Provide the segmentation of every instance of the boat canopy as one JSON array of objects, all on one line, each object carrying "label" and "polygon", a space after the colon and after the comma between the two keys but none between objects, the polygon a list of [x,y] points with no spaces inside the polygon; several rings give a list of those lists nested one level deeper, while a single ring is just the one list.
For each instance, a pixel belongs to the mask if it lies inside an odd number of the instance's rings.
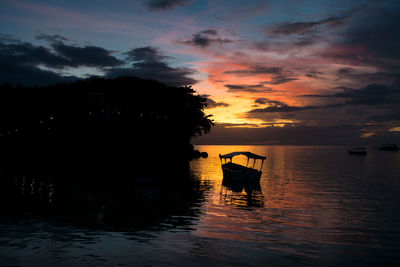
[{"label": "boat canopy", "polygon": [[256,160],[254,159],[258,159],[265,160],[266,158],[266,157],[254,154],[255,153],[247,152],[234,152],[223,155],[219,154],[220,159],[226,159],[228,158],[232,160],[233,157],[239,155],[244,155],[248,157],[249,160],[250,158]]}]

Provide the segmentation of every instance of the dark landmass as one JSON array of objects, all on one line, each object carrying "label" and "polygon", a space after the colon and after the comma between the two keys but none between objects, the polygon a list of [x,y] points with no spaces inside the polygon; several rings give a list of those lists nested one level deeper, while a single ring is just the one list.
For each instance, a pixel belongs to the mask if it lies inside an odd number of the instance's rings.
[{"label": "dark landmass", "polygon": [[29,165],[44,169],[55,169],[65,172],[69,170],[83,169],[90,173],[110,171],[114,174],[120,172],[126,175],[128,170],[136,176],[157,176],[165,170],[171,168],[179,170],[186,169],[188,160],[198,155],[190,143],[190,138],[210,132],[212,121],[203,112],[207,99],[195,94],[191,87],[170,87],[154,80],[147,80],[131,77],[122,77],[114,79],[92,78],[71,83],[66,83],[43,87],[24,87],[5,84],[0,87],[0,127],[1,165],[13,166]]}]

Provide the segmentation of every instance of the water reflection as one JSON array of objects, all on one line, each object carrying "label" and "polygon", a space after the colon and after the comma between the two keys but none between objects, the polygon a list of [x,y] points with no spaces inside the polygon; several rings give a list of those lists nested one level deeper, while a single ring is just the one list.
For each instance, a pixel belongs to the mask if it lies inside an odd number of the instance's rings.
[{"label": "water reflection", "polygon": [[[362,158],[348,156],[347,149],[338,147],[266,147],[202,146],[198,150],[208,152],[210,158],[194,160],[190,164],[190,171],[180,173],[163,171],[164,175],[158,181],[160,188],[160,199],[144,201],[137,199],[134,179],[127,175],[124,179],[117,176],[103,176],[82,174],[64,175],[48,172],[4,172],[0,174],[0,259],[8,265],[41,265],[45,259],[51,265],[97,265],[102,266],[124,264],[130,266],[181,264],[216,265],[245,265],[249,266],[272,265],[282,266],[295,265],[339,266],[344,265],[397,265],[400,261],[400,168],[400,153],[389,154],[379,151],[369,151],[367,156]],[[268,156],[262,170],[262,176],[259,184],[231,183],[223,178],[219,154],[245,150]],[[236,159],[239,164],[246,164],[246,157]]]},{"label": "water reflection", "polygon": [[230,205],[240,207],[263,207],[263,197],[260,182],[247,183],[238,181],[233,181],[229,179],[223,178],[221,190],[220,195],[221,195],[221,199],[226,205]]},{"label": "water reflection", "polygon": [[[348,157],[346,148],[334,147],[277,147],[255,146],[201,146],[197,148],[209,153],[208,161],[194,162],[192,166],[202,180],[207,180],[214,185],[212,190],[220,194],[210,194],[207,198],[207,216],[203,217],[196,230],[197,236],[227,240],[240,240],[248,245],[253,243],[258,244],[266,254],[282,255],[289,262],[280,260],[278,264],[311,264],[329,263],[333,265],[343,264],[351,259],[355,265],[375,264],[379,262],[398,262],[400,258],[394,255],[392,251],[399,251],[400,243],[395,239],[400,238],[398,227],[400,212],[393,201],[399,200],[400,182],[395,177],[400,177],[400,155],[389,155],[376,151],[371,151],[366,158]],[[254,153],[268,156],[263,168],[259,188],[246,188],[244,184],[230,184],[223,178],[218,157],[219,153],[224,154],[233,151],[250,151]],[[379,260],[369,255],[370,250],[379,255]],[[246,157],[239,159],[239,164],[246,165]],[[384,233],[390,233],[391,237]]]},{"label": "water reflection", "polygon": [[32,172],[28,171],[18,172],[7,171],[1,174],[0,183],[0,219],[5,216],[14,215],[18,217],[31,218],[38,216],[48,219],[56,219],[61,221],[98,229],[122,230],[135,229],[181,229],[190,228],[201,211],[198,203],[202,203],[204,198],[204,185],[189,175],[183,178],[176,177],[174,181],[163,180],[159,182],[159,198],[150,201],[141,197],[141,191],[134,178],[126,179],[119,177],[108,179],[97,175],[93,177],[86,175],[78,174],[74,177],[52,173]]}]

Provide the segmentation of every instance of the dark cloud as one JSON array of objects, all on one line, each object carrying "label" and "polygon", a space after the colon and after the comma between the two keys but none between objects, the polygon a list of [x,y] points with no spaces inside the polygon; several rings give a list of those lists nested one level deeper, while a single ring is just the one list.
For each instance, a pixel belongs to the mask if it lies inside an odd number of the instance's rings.
[{"label": "dark cloud", "polygon": [[308,46],[317,45],[322,42],[326,41],[324,34],[311,33],[307,35],[279,36],[274,36],[266,40],[254,42],[252,45],[253,49],[265,52],[271,52],[286,53],[289,51],[302,49]]},{"label": "dark cloud", "polygon": [[178,40],[178,44],[179,43],[196,46],[200,47],[205,48],[214,44],[222,44],[231,43],[234,41],[229,39],[220,37],[220,36],[216,29],[211,28],[199,32],[192,35],[191,37]]},{"label": "dark cloud", "polygon": [[331,41],[324,52],[318,54],[318,56],[330,59],[343,64],[348,64],[356,66],[372,66],[381,71],[395,72],[399,72],[400,68],[400,48],[399,50],[400,36],[398,33],[398,25],[400,25],[400,2],[396,1],[372,1],[352,15],[351,23],[342,31],[338,37]]},{"label": "dark cloud", "polygon": [[253,43],[253,48],[262,51],[271,51],[285,54],[289,51],[295,50],[294,51],[303,49],[309,46],[318,45],[322,43],[328,43],[332,40],[337,40],[342,34],[343,30],[349,27],[353,20],[354,14],[358,11],[359,7],[356,7],[339,15],[327,17],[325,19],[306,21],[285,22],[266,26],[262,28],[262,29],[266,35],[267,39]]},{"label": "dark cloud", "polygon": [[371,84],[361,89],[355,90],[350,89],[343,92],[334,94],[334,97],[347,98],[345,104],[350,105],[371,105],[390,104],[400,104],[400,102],[396,103],[396,95],[398,96],[400,92],[399,90],[395,90],[386,86],[375,84]]},{"label": "dark cloud", "polygon": [[[286,105],[281,106],[273,105],[268,105],[268,108],[257,108],[250,111],[243,115],[243,118],[249,118],[261,120],[267,123],[280,123],[302,125],[325,127],[328,127],[336,125],[356,125],[363,128],[368,132],[383,131],[393,127],[393,117],[389,117],[389,115],[394,113],[395,109],[400,111],[399,107],[396,109],[392,107],[382,106],[343,105],[312,106],[308,105],[299,107]],[[373,118],[379,118],[380,120],[373,120]]]},{"label": "dark cloud", "polygon": [[[43,40],[49,43],[49,47],[36,45],[18,40],[9,36],[2,35],[0,39],[0,83],[7,82],[14,83],[19,83],[23,85],[46,85],[59,82],[70,81],[78,79],[77,77],[61,75],[61,71],[67,68],[95,67],[106,73],[105,77],[131,76],[135,76],[148,79],[155,79],[170,85],[191,85],[197,81],[190,77],[196,71],[190,68],[178,67],[172,67],[165,61],[168,57],[164,56],[156,49],[152,47],[144,47],[131,50],[125,53],[126,61],[123,61],[113,56],[113,52],[101,47],[93,46],[84,46],[70,45],[66,44],[67,38],[57,35],[48,35],[42,34],[37,36],[37,40]],[[133,62],[129,68],[123,66],[128,62]]]},{"label": "dark cloud", "polygon": [[326,42],[327,38],[323,34],[319,34],[315,33],[315,34],[304,35],[278,36],[272,36],[271,38],[269,35],[267,40],[257,41],[251,44],[251,47],[256,50],[264,52],[271,52],[283,54],[291,53],[295,51],[300,51],[310,46],[316,45],[318,48],[318,44]]},{"label": "dark cloud", "polygon": [[147,46],[148,47],[135,48],[125,53],[128,61],[133,61],[130,68],[112,68],[107,71],[106,75],[107,77],[130,76],[136,76],[141,78],[157,80],[169,85],[176,86],[191,85],[197,82],[197,81],[189,76],[193,75],[196,71],[194,69],[183,67],[171,67],[164,59],[169,58],[163,55],[160,51],[153,47]]},{"label": "dark cloud", "polygon": [[151,11],[155,11],[168,10],[174,8],[178,6],[183,6],[188,2],[193,1],[191,0],[148,0],[144,2],[144,5],[147,6],[148,10]]},{"label": "dark cloud", "polygon": [[301,34],[311,33],[310,32],[320,23],[316,22],[295,22],[293,23],[285,23],[271,27],[267,27],[265,30],[268,34],[279,35]]},{"label": "dark cloud", "polygon": [[296,80],[298,80],[298,78],[292,77],[288,77],[284,75],[275,75],[277,76],[273,76],[270,81],[264,83],[268,84],[275,85],[287,83]]},{"label": "dark cloud", "polygon": [[269,74],[273,75],[270,79],[272,80],[264,82],[263,83],[267,84],[276,85],[286,83],[291,81],[298,80],[298,78],[288,76],[288,75],[282,68],[278,67],[277,67],[252,66],[251,68],[243,70],[235,70],[225,71],[226,74],[233,74],[239,76],[244,76],[265,75]]},{"label": "dark cloud", "polygon": [[251,85],[241,84],[227,84],[224,86],[230,90],[227,91],[232,92],[240,92],[257,93],[261,93],[272,92],[273,90],[273,89],[269,87],[265,87],[263,84],[255,84]]},{"label": "dark cloud", "polygon": [[169,58],[161,54],[159,50],[153,47],[149,46],[146,47],[136,48],[124,53],[127,57],[127,60],[132,61],[153,62],[160,62],[167,58]]},{"label": "dark cloud", "polygon": [[259,41],[255,42],[252,44],[252,48],[253,48],[260,51],[269,51],[271,48],[271,44],[270,42],[265,40],[266,41]]},{"label": "dark cloud", "polygon": [[290,106],[280,101],[265,99],[267,98],[259,98],[255,100],[255,104],[256,103],[264,105],[268,105],[268,107],[264,108],[258,108],[248,111],[247,113],[266,113],[285,112],[283,113],[290,112],[313,109],[318,108],[314,106],[304,106],[300,107],[296,106]]},{"label": "dark cloud", "polygon": [[353,72],[354,69],[352,68],[342,68],[338,70],[337,73],[339,78],[342,78],[342,76],[346,76],[350,74],[352,72]]},{"label": "dark cloud", "polygon": [[251,75],[270,74],[279,74],[283,71],[282,70],[280,67],[267,67],[259,66],[255,66],[251,68],[246,70],[237,70],[225,71],[226,74],[231,74],[242,75],[246,76],[247,75],[251,76]]},{"label": "dark cloud", "polygon": [[112,55],[113,51],[107,50],[101,47],[93,46],[83,46],[71,45],[65,44],[65,41],[69,41],[69,39],[65,37],[58,35],[51,35],[41,34],[36,36],[36,40],[43,40],[50,43],[52,49],[51,53],[47,47],[46,51],[52,55],[58,57],[58,65],[55,61],[53,65],[49,64],[45,64],[52,68],[75,67],[79,67],[83,66],[88,67],[111,67],[120,65],[124,63]]},{"label": "dark cloud", "polygon": [[284,105],[286,106],[273,106],[265,108],[254,109],[248,112],[251,113],[264,113],[281,112],[291,112],[304,110],[309,109],[314,109],[317,107],[313,106],[306,106],[302,107],[292,106]]},{"label": "dark cloud", "polygon": [[294,41],[293,46],[298,47],[309,46],[317,43],[319,39],[319,37],[312,36],[314,37],[303,37],[298,39]]},{"label": "dark cloud", "polygon": [[331,104],[308,105],[302,106],[291,106],[278,101],[269,101],[266,97],[256,101],[257,104],[268,105],[264,108],[255,108],[247,112],[245,117],[250,118],[256,118],[267,122],[285,120],[296,122],[305,125],[313,125],[328,126],[337,125],[342,123],[350,125],[358,125],[366,128],[366,132],[385,131],[393,126],[393,121],[400,121],[400,88],[374,84],[371,84],[360,89],[355,89],[342,87],[340,92],[323,95],[310,95],[306,97],[318,97],[330,99],[335,103]]},{"label": "dark cloud", "polygon": [[264,98],[258,98],[253,101],[257,104],[264,105],[268,103],[268,99]]},{"label": "dark cloud", "polygon": [[31,66],[44,65],[48,67],[57,68],[62,68],[70,65],[70,63],[67,59],[52,52],[49,48],[41,46],[35,46],[30,43],[24,42],[6,43],[8,42],[0,42],[0,55],[2,64],[8,63],[12,63],[18,65]]},{"label": "dark cloud", "polygon": [[272,100],[271,100],[267,98],[256,98],[254,102],[255,103],[261,105],[269,105],[271,107],[279,107],[286,106],[288,105],[280,101]]},{"label": "dark cloud", "polygon": [[317,21],[299,22],[292,22],[284,23],[272,26],[265,27],[264,29],[267,34],[272,35],[292,35],[290,34],[304,35],[309,34],[321,27],[328,29],[336,27],[345,24],[349,17],[350,16],[344,16],[340,17],[332,17],[325,19]]},{"label": "dark cloud", "polygon": [[1,71],[0,78],[0,82],[9,82],[14,84],[18,83],[24,85],[44,85],[75,80],[77,77],[61,75],[60,73],[50,70],[61,70],[67,68],[90,67],[96,67],[100,68],[117,66],[123,63],[112,55],[112,52],[100,47],[90,46],[78,47],[80,46],[67,45],[63,42],[69,39],[58,35],[51,36],[42,34],[37,36],[37,39],[46,41],[50,43],[50,47],[35,45],[27,42],[23,42],[11,36],[3,35],[0,39],[0,67]]},{"label": "dark cloud", "polygon": [[320,97],[330,99],[335,104],[324,104],[297,106],[291,106],[280,101],[272,101],[266,98],[255,99],[255,103],[263,106],[259,107],[255,107],[244,115],[245,118],[255,118],[270,123],[276,121],[285,121],[294,122],[298,124],[319,126],[323,127],[342,124],[351,125],[357,125],[365,129],[365,133],[369,132],[383,132],[393,127],[393,121],[400,121],[400,88],[374,84],[371,84],[360,89],[355,89],[342,87],[340,92],[323,95],[312,95],[308,97]]},{"label": "dark cloud", "polygon": [[[348,30],[344,43],[352,45],[356,44],[361,45],[365,50],[364,56],[366,60],[375,61],[380,65],[389,67],[396,66],[398,71],[400,66],[400,48],[399,50],[400,37],[398,33],[398,27],[400,24],[400,16],[398,15],[400,11],[400,3],[396,2],[395,4],[389,4],[382,8],[375,8],[366,10],[364,16],[352,27]],[[367,58],[371,56],[373,58]]]},{"label": "dark cloud", "polygon": [[339,99],[342,98],[347,99],[343,102],[338,104],[329,105],[335,107],[342,105],[373,105],[392,104],[396,105],[400,104],[400,92],[399,88],[393,88],[383,85],[375,84],[371,84],[361,89],[343,88],[342,92],[332,94],[324,95],[303,95],[303,97],[310,97],[331,98],[335,98]]},{"label": "dark cloud", "polygon": [[210,98],[210,95],[200,95],[208,100],[206,100],[207,108],[209,109],[219,107],[226,107],[230,106],[230,104],[223,102],[217,102]]},{"label": "dark cloud", "polygon": [[66,45],[62,43],[56,43],[51,46],[60,55],[68,59],[69,63],[69,66],[74,67],[84,66],[93,67],[111,67],[121,65],[122,61],[111,55],[112,52],[101,47],[89,46],[82,47]]},{"label": "dark cloud", "polygon": [[397,81],[400,77],[400,73],[386,72],[362,72],[356,69],[348,67],[349,68],[342,68],[337,71],[337,78],[338,80],[347,79],[353,81],[359,82],[374,83],[388,84],[392,84]]},{"label": "dark cloud", "polygon": [[[70,40],[64,36],[56,35],[52,35],[40,34],[36,36],[36,40],[41,40],[49,42],[56,55],[66,60],[62,62],[61,67],[77,67],[83,66],[92,67],[111,67],[121,65],[123,62],[113,56],[113,52],[100,47],[92,46],[84,46],[68,45],[64,43]],[[51,67],[59,67],[61,66],[48,66]]]},{"label": "dark cloud", "polygon": [[306,71],[305,76],[316,79],[319,79],[321,75],[325,74],[324,73],[320,71],[312,70],[308,70],[310,71]]},{"label": "dark cloud", "polygon": [[0,83],[8,82],[13,84],[30,85],[46,85],[54,83],[70,81],[77,79],[76,77],[68,76],[63,76],[49,70],[45,70],[42,66],[53,68],[63,68],[70,65],[70,62],[65,58],[54,53],[48,48],[41,46],[35,46],[29,43],[7,38],[8,39],[3,38],[0,42]]}]

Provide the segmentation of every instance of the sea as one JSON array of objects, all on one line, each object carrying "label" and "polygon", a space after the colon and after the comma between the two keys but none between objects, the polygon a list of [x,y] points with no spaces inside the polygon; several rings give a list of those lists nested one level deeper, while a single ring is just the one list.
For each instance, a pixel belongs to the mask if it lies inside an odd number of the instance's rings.
[{"label": "sea", "polygon": [[[348,147],[306,146],[228,146],[196,146],[197,150],[208,153],[208,158],[192,159],[186,178],[166,189],[162,185],[158,194],[140,198],[137,190],[128,186],[116,189],[109,186],[96,186],[96,180],[59,180],[52,174],[14,172],[10,174],[0,172],[1,197],[0,224],[0,266],[279,266],[389,266],[400,265],[400,152],[382,151],[367,147],[367,155],[348,155]],[[223,177],[219,155],[234,151],[248,151],[267,157],[264,162],[250,160],[249,165],[262,170],[260,183],[225,182]],[[233,162],[246,165],[246,156],[233,157]]]}]

